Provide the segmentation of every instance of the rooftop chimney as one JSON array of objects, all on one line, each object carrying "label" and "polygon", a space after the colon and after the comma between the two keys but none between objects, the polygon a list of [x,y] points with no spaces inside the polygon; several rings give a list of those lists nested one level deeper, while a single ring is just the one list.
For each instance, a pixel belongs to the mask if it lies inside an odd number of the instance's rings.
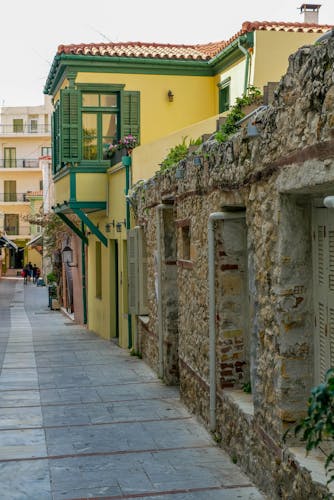
[{"label": "rooftop chimney", "polygon": [[301,13],[304,13],[304,23],[309,24],[319,24],[319,12],[321,5],[319,4],[302,4],[300,8]]}]

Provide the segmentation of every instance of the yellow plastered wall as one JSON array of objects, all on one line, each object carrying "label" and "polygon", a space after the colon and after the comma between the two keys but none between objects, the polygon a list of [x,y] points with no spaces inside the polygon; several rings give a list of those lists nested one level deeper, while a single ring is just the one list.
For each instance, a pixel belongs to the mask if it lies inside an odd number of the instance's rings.
[{"label": "yellow plastered wall", "polygon": [[101,242],[102,276],[102,294],[101,298],[96,298],[96,244],[97,238],[93,235],[89,235],[88,256],[88,284],[87,295],[88,317],[88,328],[107,340],[110,338],[109,317],[109,279],[109,267],[108,250]]},{"label": "yellow plastered wall", "polygon": [[[126,232],[123,226],[122,233],[117,233],[114,238],[108,239],[108,248],[101,244],[102,266],[102,298],[96,298],[96,279],[95,272],[96,266],[95,243],[97,240],[92,234],[89,238],[88,255],[88,286],[87,293],[88,315],[88,328],[107,340],[117,336],[119,337],[119,345],[125,348],[128,346],[128,326],[127,303],[127,270],[126,239]],[[118,304],[116,300],[116,290],[118,290]],[[115,261],[117,257],[117,276]]]},{"label": "yellow plastered wall", "polygon": [[[214,77],[166,75],[147,75],[107,73],[85,73],[79,72],[75,83],[122,84],[126,84],[124,91],[139,91],[141,106],[140,112],[141,134],[141,144],[153,141],[176,130],[205,119],[217,113],[217,90]],[[167,94],[170,89],[174,95],[174,101],[169,103]]]},{"label": "yellow plastered wall", "polygon": [[215,132],[217,120],[218,120],[220,115],[215,115],[208,119],[177,131],[156,141],[142,145],[134,149],[132,153],[133,164],[132,169],[132,183],[134,184],[142,179],[146,180],[153,176],[158,169],[159,171],[161,162],[165,159],[171,148],[178,144],[182,143],[183,138],[186,138],[186,142],[188,145],[191,139],[196,140],[204,134],[211,134]]},{"label": "yellow plastered wall", "polygon": [[288,59],[291,54],[297,51],[301,46],[313,44],[322,34],[316,33],[284,32],[266,31],[255,31],[254,35],[255,46],[253,74],[253,84],[262,90],[264,85],[268,84],[268,81],[279,82],[282,76],[285,74],[288,67]]},{"label": "yellow plastered wall", "polygon": [[[116,224],[116,222],[125,220],[126,214],[126,200],[125,196],[126,172],[125,167],[109,169],[108,174],[109,193],[108,194],[108,216],[110,220],[114,220]],[[124,225],[122,229],[124,231]]]},{"label": "yellow plastered wall", "polygon": [[42,270],[42,255],[34,248],[30,248],[32,247],[28,246],[26,256],[27,262],[31,261],[30,262],[34,265],[34,264]]},{"label": "yellow plastered wall", "polygon": [[64,200],[69,200],[70,198],[70,175],[67,175],[63,177],[62,178],[55,181],[54,189],[55,203],[59,203],[62,204]]},{"label": "yellow plastered wall", "polygon": [[89,200],[94,201],[106,201],[107,193],[107,175],[99,173],[81,173],[76,175],[76,201],[85,201]]}]

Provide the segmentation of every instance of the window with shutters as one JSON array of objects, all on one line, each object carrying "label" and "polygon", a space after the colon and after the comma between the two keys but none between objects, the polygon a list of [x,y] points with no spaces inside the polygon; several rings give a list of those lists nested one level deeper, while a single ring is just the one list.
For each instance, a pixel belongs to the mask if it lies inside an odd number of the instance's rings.
[{"label": "window with shutters", "polygon": [[128,275],[128,305],[130,314],[143,315],[147,315],[147,269],[146,246],[143,227],[137,225],[136,227],[128,231],[127,240]]},{"label": "window with shutters", "polygon": [[[136,136],[139,144],[139,103],[140,93],[136,91],[124,91],[120,86],[112,91],[108,91],[112,85],[104,86],[87,85],[77,88],[71,87],[60,90],[60,100],[56,103],[52,119],[52,156],[54,173],[67,164],[74,165],[79,163],[90,165],[99,164],[99,162],[108,160],[107,152],[110,144],[116,144],[122,136],[131,134]],[[101,90],[102,86],[106,90]]]},{"label": "window with shutters", "polygon": [[313,266],[315,321],[315,370],[316,378],[315,383],[317,384],[323,381],[327,370],[331,367],[334,367],[334,224],[333,217],[328,209],[324,208],[318,208],[314,210],[313,225]]},{"label": "window with shutters", "polygon": [[118,141],[120,133],[119,130],[120,126],[119,113],[119,93],[113,93],[83,92],[81,98],[82,98],[81,107],[82,159],[94,161],[108,159],[107,152],[110,144],[114,144]]}]

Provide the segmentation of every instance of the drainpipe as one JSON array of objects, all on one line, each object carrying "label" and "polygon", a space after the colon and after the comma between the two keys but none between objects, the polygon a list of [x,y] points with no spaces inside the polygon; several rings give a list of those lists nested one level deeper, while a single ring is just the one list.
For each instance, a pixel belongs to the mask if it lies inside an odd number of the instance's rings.
[{"label": "drainpipe", "polygon": [[[83,311],[83,323],[87,325],[87,308],[86,287],[86,272],[85,251],[85,243],[83,239],[81,239],[81,259],[82,281],[82,289]],[[83,235],[84,233],[84,224],[85,223],[81,222],[81,231]]]},{"label": "drainpipe", "polygon": [[[129,191],[130,185],[130,168],[132,160],[131,156],[126,156],[128,157],[122,158],[123,165],[125,166],[125,186],[126,208],[126,230],[130,230],[130,208],[129,201],[127,197]],[[132,318],[131,314],[128,314],[128,349],[132,349]]]},{"label": "drainpipe", "polygon": [[164,374],[163,355],[163,341],[164,325],[163,314],[162,291],[162,251],[161,238],[162,236],[160,215],[162,210],[172,208],[168,205],[160,204],[156,208],[157,241],[157,287],[158,329],[158,351],[159,355],[158,364],[158,373],[160,378],[162,379]]},{"label": "drainpipe", "polygon": [[216,322],[215,271],[215,222],[221,220],[240,219],[245,217],[244,213],[232,212],[214,212],[209,215],[208,224],[208,270],[209,292],[209,372],[210,394],[210,429],[213,433],[216,429]]},{"label": "drainpipe", "polygon": [[250,56],[249,52],[241,45],[240,38],[238,38],[238,47],[241,52],[245,55],[246,61],[245,71],[244,82],[244,95],[247,95],[248,84],[249,76]]}]

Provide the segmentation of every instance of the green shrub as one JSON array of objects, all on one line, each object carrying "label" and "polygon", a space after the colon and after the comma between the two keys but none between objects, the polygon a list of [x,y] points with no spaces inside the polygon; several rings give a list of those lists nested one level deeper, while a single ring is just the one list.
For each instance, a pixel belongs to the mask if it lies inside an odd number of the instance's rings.
[{"label": "green shrub", "polygon": [[260,100],[261,96],[260,90],[255,87],[248,87],[248,94],[236,99],[235,105],[231,108],[226,120],[219,130],[215,135],[215,139],[219,142],[224,142],[241,127],[236,123],[245,116],[245,114],[242,109]]},{"label": "green shrub", "polygon": [[[307,416],[299,421],[293,428],[288,430],[283,437],[285,441],[288,435],[293,429],[295,436],[299,435],[304,442],[307,452],[313,449],[319,449],[326,457],[325,468],[326,474],[329,475],[328,483],[334,482],[334,389],[334,369],[332,368],[326,372],[325,381],[312,389],[310,397],[308,401]],[[326,443],[330,445],[330,451],[321,447]]]},{"label": "green shrub", "polygon": [[195,145],[199,145],[203,142],[201,138],[195,139],[197,140],[191,139],[188,146],[186,142],[187,137],[184,137],[181,143],[171,148],[166,158],[162,161],[160,171],[164,171],[168,170],[171,166],[176,165],[180,161],[186,158],[188,154],[188,150],[189,146]]}]

